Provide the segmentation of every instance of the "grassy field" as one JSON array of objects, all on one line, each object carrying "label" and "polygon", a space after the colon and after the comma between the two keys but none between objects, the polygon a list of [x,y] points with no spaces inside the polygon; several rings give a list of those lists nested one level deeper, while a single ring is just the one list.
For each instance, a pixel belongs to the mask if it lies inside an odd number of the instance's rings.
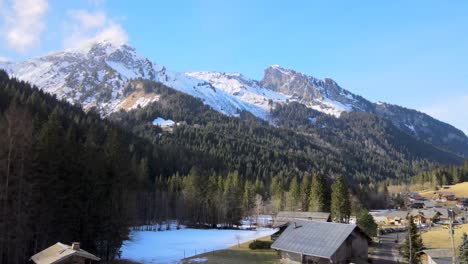
[{"label": "grassy field", "polygon": [[[438,191],[443,192],[452,192],[454,193],[456,197],[468,197],[468,182],[464,182],[458,184],[452,185],[447,189],[441,189]],[[420,192],[420,195],[427,198],[432,198],[433,194],[436,191],[434,190],[428,190],[430,191],[426,191]]]},{"label": "grassy field", "polygon": [[[248,248],[249,244],[253,241],[248,241],[250,242],[243,243],[224,250],[220,250],[208,253],[198,255],[182,261],[186,264],[194,263],[219,264],[217,263],[236,264],[242,263],[251,264],[255,263],[266,264],[275,264],[280,263],[277,257],[277,253],[273,250],[252,250]],[[270,236],[269,236],[258,239],[259,240],[270,241]]]},{"label": "grassy field", "polygon": [[[447,248],[451,248],[451,243],[449,238],[449,234],[447,229],[438,229],[421,234],[423,240],[424,246],[431,249]],[[461,238],[463,233],[464,232],[468,234],[468,224],[463,224],[465,225],[458,226],[454,229],[455,231],[454,238],[455,242],[455,246],[457,249],[461,242]]]}]

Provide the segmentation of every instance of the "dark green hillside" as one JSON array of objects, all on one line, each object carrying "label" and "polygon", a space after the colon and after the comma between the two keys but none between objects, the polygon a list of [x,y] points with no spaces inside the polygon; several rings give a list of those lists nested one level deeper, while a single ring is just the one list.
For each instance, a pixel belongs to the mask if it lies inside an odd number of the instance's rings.
[{"label": "dark green hillside", "polygon": [[[199,100],[154,82],[144,81],[146,86],[161,96],[160,100],[144,108],[127,113],[123,112],[116,114],[112,118],[142,136],[160,145],[182,146],[193,151],[200,152],[222,161],[228,170],[237,170],[244,178],[252,180],[258,177],[267,179],[274,175],[283,174],[287,177],[300,176],[306,172],[319,172],[327,175],[344,174],[349,181],[366,182],[374,182],[384,180],[402,180],[419,171],[428,169],[439,163],[448,164],[462,162],[461,158],[417,139],[399,130],[388,121],[365,113],[348,113],[339,119],[325,115],[295,103],[282,107],[276,107],[272,112],[276,118],[278,126],[271,126],[242,112],[241,119],[226,116],[211,110]],[[150,122],[157,117],[187,122],[174,129],[174,133],[164,133],[158,136],[161,131]]]}]

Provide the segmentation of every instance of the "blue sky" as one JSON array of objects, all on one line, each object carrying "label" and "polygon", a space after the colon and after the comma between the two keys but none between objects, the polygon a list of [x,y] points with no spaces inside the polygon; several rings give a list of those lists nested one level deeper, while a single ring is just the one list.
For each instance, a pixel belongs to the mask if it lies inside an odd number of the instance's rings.
[{"label": "blue sky", "polygon": [[[217,1],[213,0],[183,1],[134,1],[86,0],[82,1],[62,0],[0,0],[0,29],[5,39],[0,43],[0,56],[9,59],[18,60],[69,47],[81,42],[101,36],[110,36],[135,47],[140,53],[172,70],[181,71],[210,70],[228,72],[240,72],[249,77],[259,80],[268,65],[277,64],[321,78],[330,76],[343,87],[374,101],[383,101],[421,110],[468,132],[468,1],[406,1],[267,1],[257,0]],[[25,12],[21,7],[28,7]]]}]

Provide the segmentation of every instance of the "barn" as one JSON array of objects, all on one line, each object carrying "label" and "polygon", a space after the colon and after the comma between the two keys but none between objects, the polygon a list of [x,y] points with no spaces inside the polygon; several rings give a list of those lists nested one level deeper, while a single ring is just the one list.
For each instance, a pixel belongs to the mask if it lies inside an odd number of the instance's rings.
[{"label": "barn", "polygon": [[285,230],[270,247],[277,251],[283,263],[348,263],[352,262],[357,263],[363,263],[367,262],[369,237],[365,234],[355,225],[326,222],[308,221],[297,221],[289,224]]}]

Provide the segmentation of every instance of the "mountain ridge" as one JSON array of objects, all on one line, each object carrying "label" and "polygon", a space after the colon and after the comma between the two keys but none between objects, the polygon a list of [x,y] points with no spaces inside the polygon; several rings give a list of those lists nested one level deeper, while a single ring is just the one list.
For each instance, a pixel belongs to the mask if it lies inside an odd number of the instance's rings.
[{"label": "mountain ridge", "polygon": [[165,66],[157,64],[138,54],[134,48],[127,45],[117,45],[107,42],[101,42],[78,49],[73,49],[51,53],[45,56],[21,62],[0,62],[0,68],[5,68],[10,75],[29,82],[50,93],[75,104],[80,104],[86,109],[94,108],[104,116],[120,111],[144,107],[150,103],[158,100],[158,96],[133,86],[130,79],[146,79],[162,83],[167,86],[200,99],[215,110],[224,114],[238,117],[242,111],[246,111],[261,119],[272,122],[271,110],[277,105],[296,101],[310,108],[339,118],[342,113],[354,111],[370,113],[390,120],[400,130],[464,157],[468,157],[468,137],[457,128],[417,111],[386,103],[374,103],[343,88],[331,78],[319,79],[309,75],[275,65],[266,68],[262,80],[252,80],[239,73],[230,73],[199,71],[179,73],[167,70]]}]

